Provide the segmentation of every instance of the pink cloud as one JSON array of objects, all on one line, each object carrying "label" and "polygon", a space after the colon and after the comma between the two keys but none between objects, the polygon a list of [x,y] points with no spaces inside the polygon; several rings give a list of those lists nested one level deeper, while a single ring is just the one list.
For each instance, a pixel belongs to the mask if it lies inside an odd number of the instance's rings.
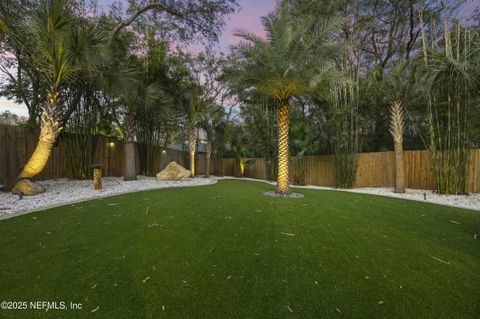
[{"label": "pink cloud", "polygon": [[267,15],[275,8],[276,0],[266,0],[262,1],[248,0],[239,2],[241,7],[240,11],[230,16],[226,22],[226,27],[220,39],[220,46],[225,49],[232,45],[236,44],[241,40],[233,35],[234,30],[239,29],[244,29],[263,37],[265,34],[261,21],[261,17]]}]

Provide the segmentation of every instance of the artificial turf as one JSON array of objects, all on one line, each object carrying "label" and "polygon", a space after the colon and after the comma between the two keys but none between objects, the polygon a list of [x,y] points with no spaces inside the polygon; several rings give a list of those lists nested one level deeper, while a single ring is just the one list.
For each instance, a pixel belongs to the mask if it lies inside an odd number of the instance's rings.
[{"label": "artificial turf", "polygon": [[480,213],[419,202],[333,191],[295,190],[305,195],[305,199],[283,199],[267,197],[261,194],[274,186],[256,182],[225,180],[211,186],[157,190],[129,194],[65,206],[0,221],[0,301],[63,301],[83,304],[81,310],[0,310],[0,318],[360,318],[480,318],[480,242],[472,237],[480,224]]}]

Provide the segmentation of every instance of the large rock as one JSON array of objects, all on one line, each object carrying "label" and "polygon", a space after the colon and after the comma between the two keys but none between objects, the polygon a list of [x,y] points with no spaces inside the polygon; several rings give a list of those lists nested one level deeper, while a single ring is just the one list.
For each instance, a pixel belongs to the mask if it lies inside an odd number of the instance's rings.
[{"label": "large rock", "polygon": [[191,174],[191,172],[175,162],[170,162],[165,168],[165,169],[160,172],[156,175],[157,180],[162,181],[166,180],[175,181],[181,181],[185,180],[189,178]]},{"label": "large rock", "polygon": [[12,193],[17,194],[21,194],[21,193],[26,196],[30,196],[38,194],[45,192],[45,188],[41,185],[37,183],[33,182],[29,179],[20,179],[22,180],[18,181],[12,190]]}]

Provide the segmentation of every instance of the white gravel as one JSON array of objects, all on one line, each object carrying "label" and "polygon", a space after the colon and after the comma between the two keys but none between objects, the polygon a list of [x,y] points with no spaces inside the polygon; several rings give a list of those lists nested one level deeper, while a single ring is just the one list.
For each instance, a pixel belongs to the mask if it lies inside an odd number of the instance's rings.
[{"label": "white gravel", "polygon": [[[384,187],[374,188],[337,189],[330,187],[309,185],[305,186],[292,186],[294,187],[310,189],[328,190],[343,191],[348,192],[368,194],[398,198],[438,204],[442,205],[475,210],[480,211],[480,194],[471,194],[467,196],[463,195],[441,195],[435,194],[432,190],[410,189],[406,189],[406,193],[403,194],[395,193],[393,188]],[[245,180],[262,181],[275,186],[276,183],[262,180],[247,178],[242,178]],[[230,179],[230,177],[217,178],[220,179]],[[236,180],[240,178],[232,178]]]},{"label": "white gravel", "polygon": [[[230,179],[260,181],[274,185],[275,183],[261,180],[246,178],[241,179],[232,177],[195,178],[184,181],[158,181],[153,177],[138,176],[138,181],[123,181],[123,177],[106,177],[102,178],[104,189],[100,191],[93,190],[93,181],[83,180],[72,180],[64,179],[39,181],[39,183],[46,187],[46,193],[34,196],[25,196],[21,201],[17,195],[0,191],[0,220],[22,214],[81,201],[138,191],[163,188],[207,185],[215,183],[220,179]],[[361,188],[346,190],[339,190],[329,187],[307,185],[309,186],[296,186],[300,188],[342,191],[401,198],[409,200],[413,200],[469,209],[480,211],[480,194],[473,194],[468,196],[438,195],[429,190],[407,189],[406,194],[398,194],[393,192],[393,188]]]},{"label": "white gravel", "polygon": [[119,194],[152,189],[192,186],[201,186],[216,183],[216,179],[200,178],[195,178],[184,181],[157,181],[155,177],[136,176],[138,179],[134,181],[123,181],[123,177],[106,177],[102,178],[103,190],[97,191],[93,190],[93,181],[89,180],[75,180],[63,179],[39,181],[40,184],[46,187],[46,192],[35,196],[25,196],[20,201],[19,196],[10,193],[0,192],[0,219],[5,219],[13,216],[56,206],[92,199],[110,196]]}]

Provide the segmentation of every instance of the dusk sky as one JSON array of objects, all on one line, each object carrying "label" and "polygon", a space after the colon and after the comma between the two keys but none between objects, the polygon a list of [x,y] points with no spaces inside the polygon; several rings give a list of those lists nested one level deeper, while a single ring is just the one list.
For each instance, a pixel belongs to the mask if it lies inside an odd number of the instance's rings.
[{"label": "dusk sky", "polygon": [[[225,29],[220,38],[219,47],[222,51],[227,51],[230,45],[237,43],[239,39],[232,35],[233,30],[240,28],[249,30],[260,35],[263,34],[263,29],[260,21],[260,17],[264,16],[274,9],[276,0],[240,0],[240,10],[228,17],[227,16]],[[24,105],[19,105],[0,97],[0,113],[6,110],[13,112],[19,115],[26,116],[28,113]],[[113,0],[99,0],[98,3],[100,8],[105,9],[112,3],[116,1]]]},{"label": "dusk sky", "polygon": [[[261,24],[260,17],[264,16],[271,12],[274,8],[277,0],[239,0],[240,9],[225,19],[226,25],[219,41],[219,48],[224,51],[228,50],[229,46],[238,42],[238,39],[231,34],[234,30],[239,28],[246,29],[259,35],[263,34],[263,29]],[[98,0],[99,7],[102,9],[108,9],[108,6],[119,0]]]},{"label": "dusk sky", "polygon": [[[219,49],[226,52],[230,45],[238,43],[239,39],[231,34],[234,30],[239,28],[248,30],[259,35],[263,35],[263,29],[261,24],[260,17],[265,16],[274,9],[277,0],[239,0],[240,10],[226,18],[226,25],[219,42]],[[8,110],[20,115],[27,115],[26,108],[22,105],[18,105],[4,98],[0,98],[0,112]],[[467,2],[463,8],[463,14],[467,15],[475,8],[479,6],[480,0],[467,0]],[[108,9],[108,6],[116,0],[98,0],[99,7],[102,9]],[[198,51],[198,46],[193,46],[194,51]]]}]

